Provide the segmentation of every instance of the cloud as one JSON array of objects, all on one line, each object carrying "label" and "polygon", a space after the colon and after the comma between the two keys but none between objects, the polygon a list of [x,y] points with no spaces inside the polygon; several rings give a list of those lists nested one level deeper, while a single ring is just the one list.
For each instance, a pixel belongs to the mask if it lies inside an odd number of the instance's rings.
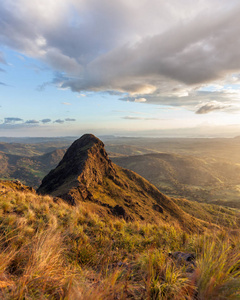
[{"label": "cloud", "polygon": [[6,59],[5,61],[4,53],[0,51],[0,63],[5,64],[7,64]]},{"label": "cloud", "polygon": [[[36,71],[34,72],[38,73],[46,71],[50,71],[48,70],[50,69],[45,66],[40,66],[34,63],[30,63],[25,66],[30,69]],[[17,56],[22,60],[24,60],[24,57],[20,56]]]},{"label": "cloud", "polygon": [[28,120],[24,123],[29,124],[39,124],[39,121],[35,120]]},{"label": "cloud", "polygon": [[4,86],[8,86],[8,85],[2,82],[0,82],[0,85]]},{"label": "cloud", "polygon": [[24,120],[20,118],[16,117],[6,117],[8,118],[4,118],[4,123],[7,124],[11,124],[19,122],[24,122]]},{"label": "cloud", "polygon": [[71,103],[67,102],[63,102],[60,104],[67,105],[71,105]]},{"label": "cloud", "polygon": [[212,103],[207,103],[198,108],[198,110],[194,113],[199,114],[205,114],[215,111],[225,110],[231,107],[230,105],[223,105],[220,103],[214,102],[210,102]]},{"label": "cloud", "polygon": [[10,129],[11,130],[15,130],[23,128],[25,128],[28,126],[24,123],[1,123],[0,125],[0,129],[6,130]]},{"label": "cloud", "polygon": [[[61,73],[62,77],[56,74],[52,82],[45,83],[38,89],[42,89],[51,83],[60,88],[69,88],[75,92],[84,93],[88,91],[101,92],[106,91],[112,94],[132,97],[132,101],[146,99],[145,103],[150,103],[183,106],[190,109],[202,102],[211,101],[217,91],[209,91],[209,99],[203,99],[204,95],[200,90],[203,85],[224,80],[231,74],[235,73],[237,78],[240,71],[240,58],[239,54],[240,42],[238,38],[240,23],[239,15],[240,11],[240,2],[233,0],[228,1],[210,0],[195,1],[189,0],[158,1],[160,0],[142,1],[132,0],[130,4],[128,0],[115,1],[99,0],[84,1],[80,0],[42,0],[38,4],[34,1],[20,0],[1,0],[0,5],[0,43],[24,54],[38,59],[45,63],[55,71]],[[232,101],[232,95],[219,90],[217,101],[221,102]],[[0,53],[0,62],[5,63],[3,53]]]},{"label": "cloud", "polygon": [[72,122],[77,120],[73,118],[72,118],[66,118],[65,121],[69,121]]},{"label": "cloud", "polygon": [[51,119],[45,118],[47,119],[43,119],[39,122],[42,122],[44,124],[51,122]]},{"label": "cloud", "polygon": [[[169,106],[173,107],[174,109],[182,107],[190,110],[196,112],[196,107],[198,108],[202,106],[206,103],[218,103],[221,107],[225,109],[225,111],[232,112],[230,108],[238,105],[240,93],[236,90],[232,91],[227,89],[208,91],[210,90],[197,90],[193,89],[188,91],[188,95],[180,98],[174,94],[171,93],[171,91],[174,93],[170,88],[169,92],[166,88],[162,93],[155,93],[151,95],[145,95],[146,101],[145,103],[151,104],[155,104],[155,105],[159,104],[167,106],[169,110]],[[135,97],[124,97],[120,100],[126,101],[135,102]]]},{"label": "cloud", "polygon": [[148,114],[144,112],[134,111],[119,110],[113,110],[112,112],[116,113],[120,113],[124,112],[125,113],[137,114],[140,115],[138,114],[142,115],[144,115]]},{"label": "cloud", "polygon": [[163,119],[155,118],[145,118],[141,117],[129,116],[126,116],[122,117],[122,119],[129,120],[161,120]]},{"label": "cloud", "polygon": [[146,98],[136,98],[134,101],[134,102],[143,103],[147,101]]},{"label": "cloud", "polygon": [[6,70],[5,70],[1,68],[0,67],[0,72],[6,72]]},{"label": "cloud", "polygon": [[61,72],[54,72],[54,78],[50,81],[45,82],[38,86],[37,89],[39,91],[41,91],[45,90],[46,87],[51,86],[57,86],[59,88],[63,89],[62,87],[63,83],[69,80],[70,78],[66,76]]},{"label": "cloud", "polygon": [[55,123],[59,123],[60,124],[64,123],[64,120],[58,119],[53,122]]}]

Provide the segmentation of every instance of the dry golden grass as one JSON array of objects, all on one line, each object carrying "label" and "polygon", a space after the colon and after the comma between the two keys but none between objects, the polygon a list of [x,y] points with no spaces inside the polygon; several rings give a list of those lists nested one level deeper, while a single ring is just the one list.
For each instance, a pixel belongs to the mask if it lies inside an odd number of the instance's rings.
[{"label": "dry golden grass", "polygon": [[[85,300],[126,299],[177,299],[238,299],[240,295],[240,239],[235,229],[234,235],[222,230],[209,231],[204,234],[192,234],[184,232],[178,225],[163,223],[150,224],[138,221],[132,222],[97,214],[96,207],[90,204],[83,203],[76,207],[72,207],[62,201],[54,202],[50,196],[38,196],[30,192],[10,191],[0,197],[0,299],[81,299]],[[168,251],[194,252],[197,256],[195,272],[189,273],[185,264],[168,257]]]}]

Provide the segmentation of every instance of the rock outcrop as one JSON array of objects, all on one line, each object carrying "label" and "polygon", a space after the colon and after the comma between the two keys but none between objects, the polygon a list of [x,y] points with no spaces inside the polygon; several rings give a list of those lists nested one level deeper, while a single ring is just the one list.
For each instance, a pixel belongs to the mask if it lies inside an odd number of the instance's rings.
[{"label": "rock outcrop", "polygon": [[194,219],[184,212],[168,197],[162,194],[158,189],[143,178],[134,172],[120,167],[112,163],[105,150],[103,142],[91,134],[85,134],[71,145],[56,168],[51,171],[43,180],[37,192],[41,194],[49,194],[63,199],[72,205],[76,205],[80,202],[91,202],[95,207],[97,211],[100,206],[103,212],[129,220],[136,220],[157,221],[161,220],[165,222],[176,221],[181,225],[193,229],[198,226],[199,221]]},{"label": "rock outcrop", "polygon": [[50,194],[62,198],[75,205],[77,201],[91,199],[92,196],[88,188],[101,184],[106,177],[113,179],[116,177],[116,172],[104,148],[104,143],[93,135],[89,134],[85,134],[79,139],[75,141],[67,151],[57,167],[48,174],[43,180],[41,185],[38,190],[39,193],[46,194]]}]

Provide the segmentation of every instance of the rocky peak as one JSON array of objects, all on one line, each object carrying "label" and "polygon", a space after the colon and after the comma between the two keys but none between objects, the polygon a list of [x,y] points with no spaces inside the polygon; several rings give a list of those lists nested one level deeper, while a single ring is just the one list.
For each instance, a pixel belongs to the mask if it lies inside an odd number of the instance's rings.
[{"label": "rocky peak", "polygon": [[81,201],[88,202],[95,211],[102,215],[106,213],[113,216],[117,216],[129,220],[146,220],[151,222],[166,221],[174,220],[182,226],[186,226],[193,228],[198,225],[198,221],[193,222],[193,219],[188,216],[169,198],[164,195],[155,187],[139,175],[129,170],[121,168],[111,162],[104,148],[104,144],[97,138],[90,134],[85,134],[71,145],[56,168],[51,171],[43,180],[38,192],[42,194],[47,194],[64,199],[71,205],[76,205]]},{"label": "rocky peak", "polygon": [[61,196],[68,194],[69,190],[74,187],[78,187],[82,198],[89,196],[86,192],[86,188],[102,183],[103,179],[107,177],[114,178],[116,174],[114,167],[107,154],[104,148],[104,143],[92,134],[85,134],[71,145],[56,168],[49,173],[43,180],[41,185],[38,190],[41,193],[61,194]]}]

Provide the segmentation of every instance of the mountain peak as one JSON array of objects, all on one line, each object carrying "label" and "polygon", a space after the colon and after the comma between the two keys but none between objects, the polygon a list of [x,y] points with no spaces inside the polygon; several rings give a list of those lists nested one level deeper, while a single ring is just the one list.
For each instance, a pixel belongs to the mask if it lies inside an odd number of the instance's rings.
[{"label": "mountain peak", "polygon": [[91,147],[96,144],[104,147],[104,145],[102,141],[92,134],[84,134],[84,135],[75,141],[74,142],[71,147],[75,147],[79,148],[86,147]]},{"label": "mountain peak", "polygon": [[[46,193],[63,198],[72,204],[76,204],[76,199],[85,200],[91,196],[87,189],[90,186],[94,186],[97,184],[101,184],[105,177],[115,178],[116,172],[105,150],[103,142],[93,135],[91,134],[85,134],[71,145],[56,168],[49,173],[43,180],[41,185],[38,190],[41,193],[46,194]],[[72,196],[71,190],[77,188],[78,191],[77,196],[74,190],[74,197]]]},{"label": "mountain peak", "polygon": [[176,220],[182,226],[186,224],[193,227],[197,225],[168,197],[164,195],[154,186],[139,175],[129,170],[120,167],[112,163],[107,154],[101,141],[93,135],[89,134],[85,134],[71,145],[56,168],[49,173],[43,180],[38,192],[42,194],[49,194],[55,197],[62,198],[72,205],[76,205],[81,201],[86,201],[90,202],[95,211],[100,213],[101,215],[105,213],[125,218],[127,220],[143,220],[156,222],[160,219],[164,221]]},{"label": "mountain peak", "polygon": [[88,152],[90,149],[96,147],[94,148],[104,149],[104,145],[103,142],[93,135],[91,134],[84,134],[84,135],[72,143],[72,144],[66,153],[67,158],[73,158],[79,152],[81,152],[83,154],[84,152]]}]

